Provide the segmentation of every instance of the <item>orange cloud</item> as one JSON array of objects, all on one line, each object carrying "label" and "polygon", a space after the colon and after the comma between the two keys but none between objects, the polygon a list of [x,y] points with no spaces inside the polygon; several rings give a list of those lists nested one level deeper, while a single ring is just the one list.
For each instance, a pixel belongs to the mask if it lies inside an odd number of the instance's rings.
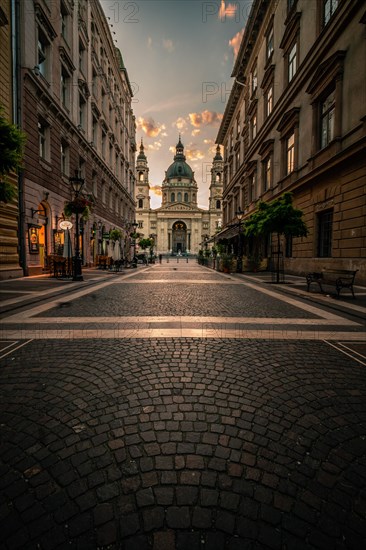
[{"label": "orange cloud", "polygon": [[193,146],[191,148],[187,148],[185,151],[186,156],[188,160],[193,161],[195,161],[202,160],[204,157],[205,156],[203,152]]},{"label": "orange cloud", "polygon": [[233,18],[236,16],[237,8],[238,8],[237,4],[228,4],[226,7],[225,0],[221,0],[221,3],[219,11],[218,18],[221,20],[225,20],[227,16],[229,18]]},{"label": "orange cloud", "polygon": [[178,130],[180,130],[180,131],[185,129],[187,125],[185,118],[181,117],[180,117],[173,123],[173,127],[175,125]]},{"label": "orange cloud", "polygon": [[207,126],[212,125],[219,123],[223,116],[222,114],[212,111],[205,110],[201,113],[189,113],[190,124],[196,128],[203,126]]},{"label": "orange cloud", "polygon": [[229,46],[233,48],[234,58],[235,56],[235,59],[238,54],[240,47],[241,42],[244,34],[244,28],[239,31],[236,34],[230,41],[229,39]]},{"label": "orange cloud", "polygon": [[156,137],[163,131],[161,130],[165,130],[165,126],[162,124],[157,124],[151,117],[147,118],[139,117],[137,120],[137,130],[141,129],[147,136],[155,138]]},{"label": "orange cloud", "polygon": [[153,185],[155,186],[150,186],[150,190],[151,190],[153,194],[159,197],[163,196],[162,195],[162,187],[158,185]]},{"label": "orange cloud", "polygon": [[159,151],[162,146],[162,143],[160,141],[156,141],[152,144],[148,144],[147,147],[149,151],[151,150],[155,150]]}]

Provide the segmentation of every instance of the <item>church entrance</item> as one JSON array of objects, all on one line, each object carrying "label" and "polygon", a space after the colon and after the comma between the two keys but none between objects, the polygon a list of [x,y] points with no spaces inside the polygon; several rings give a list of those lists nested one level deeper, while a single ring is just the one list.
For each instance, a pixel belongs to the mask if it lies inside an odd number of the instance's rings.
[{"label": "church entrance", "polygon": [[186,252],[187,248],[187,227],[185,223],[181,221],[178,221],[173,224],[172,231],[172,252],[175,254],[181,254]]}]

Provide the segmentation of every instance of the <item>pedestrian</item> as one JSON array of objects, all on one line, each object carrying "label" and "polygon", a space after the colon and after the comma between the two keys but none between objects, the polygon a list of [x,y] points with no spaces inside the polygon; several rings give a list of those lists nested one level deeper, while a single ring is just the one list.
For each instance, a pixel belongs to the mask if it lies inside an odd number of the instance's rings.
[{"label": "pedestrian", "polygon": [[162,261],[162,255],[160,252],[159,257],[159,262],[161,265]]}]

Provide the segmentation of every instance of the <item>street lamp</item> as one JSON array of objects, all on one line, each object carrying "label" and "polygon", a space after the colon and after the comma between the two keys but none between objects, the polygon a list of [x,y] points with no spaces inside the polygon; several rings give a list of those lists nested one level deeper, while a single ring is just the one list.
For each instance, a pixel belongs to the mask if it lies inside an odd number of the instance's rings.
[{"label": "street lamp", "polygon": [[136,252],[136,240],[135,236],[137,227],[138,227],[138,223],[135,221],[131,224],[133,228],[133,233],[134,237],[133,240],[133,247],[134,251],[133,262],[136,263],[137,263]]},{"label": "street lamp", "polygon": [[240,273],[242,272],[242,232],[241,223],[244,216],[244,210],[243,212],[240,206],[239,207],[235,214],[237,219],[239,223],[239,231],[238,236],[239,240],[238,245],[237,269],[237,272]]},{"label": "street lamp", "polygon": [[[76,223],[75,227],[76,233],[76,238],[75,253],[74,264],[73,281],[83,281],[82,270],[82,260],[80,255],[79,236],[79,210],[82,211],[77,205],[75,205]],[[85,180],[79,176],[79,173],[76,169],[75,173],[75,177],[70,177],[69,180],[72,190],[74,194],[74,199],[76,203],[80,193],[85,182]]]}]

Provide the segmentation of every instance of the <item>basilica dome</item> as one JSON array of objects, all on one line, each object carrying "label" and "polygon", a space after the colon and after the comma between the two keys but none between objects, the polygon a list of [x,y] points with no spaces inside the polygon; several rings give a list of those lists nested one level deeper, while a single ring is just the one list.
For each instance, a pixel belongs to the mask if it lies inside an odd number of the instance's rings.
[{"label": "basilica dome", "polygon": [[168,168],[166,172],[166,180],[174,178],[188,178],[194,180],[193,172],[190,166],[186,162],[186,158],[184,154],[184,147],[179,137],[179,141],[176,147],[176,154],[174,157],[174,161]]}]

